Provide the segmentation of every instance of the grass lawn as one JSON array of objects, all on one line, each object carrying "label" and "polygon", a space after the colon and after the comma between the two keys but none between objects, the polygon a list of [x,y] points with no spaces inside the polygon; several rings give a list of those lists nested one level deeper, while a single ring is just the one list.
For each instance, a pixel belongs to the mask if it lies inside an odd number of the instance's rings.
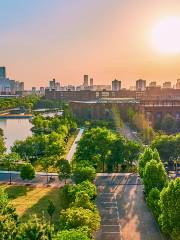
[{"label": "grass lawn", "polygon": [[4,188],[8,195],[11,202],[16,209],[17,213],[22,221],[24,221],[28,219],[31,214],[37,214],[37,216],[41,216],[44,214],[45,218],[50,220],[50,218],[47,212],[48,200],[51,200],[54,204],[56,209],[52,219],[52,221],[57,227],[59,216],[60,211],[62,208],[63,204],[62,193],[62,189],[54,188],[47,188],[49,187],[39,188],[40,187],[35,188],[26,186],[19,186],[1,185],[0,187]]}]

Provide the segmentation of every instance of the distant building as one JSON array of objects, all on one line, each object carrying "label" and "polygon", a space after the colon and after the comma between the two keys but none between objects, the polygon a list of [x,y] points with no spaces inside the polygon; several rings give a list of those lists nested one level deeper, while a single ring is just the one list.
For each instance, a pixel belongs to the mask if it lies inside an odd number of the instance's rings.
[{"label": "distant building", "polygon": [[36,91],[36,87],[32,87],[32,92],[35,93]]},{"label": "distant building", "polygon": [[172,82],[164,82],[163,84],[163,88],[172,88],[171,83]]},{"label": "distant building", "polygon": [[88,75],[84,75],[84,81],[83,85],[85,88],[88,87],[89,83],[88,85]]},{"label": "distant building", "polygon": [[0,67],[0,78],[6,78],[6,68],[4,67]]},{"label": "distant building", "polygon": [[112,81],[112,91],[119,91],[121,88],[121,81],[120,81],[116,79]]},{"label": "distant building", "polygon": [[1,95],[6,94],[11,94],[9,95],[13,94],[13,95],[17,93],[15,92],[23,92],[24,90],[24,82],[20,82],[18,81],[12,80],[6,77],[6,68],[4,67],[0,67],[0,93]]},{"label": "distant building", "polygon": [[177,79],[176,88],[176,89],[180,89],[180,79]]},{"label": "distant building", "polygon": [[145,91],[146,89],[146,80],[140,79],[136,81],[136,91]]},{"label": "distant building", "polygon": [[90,78],[90,87],[94,86],[93,85],[93,78]]},{"label": "distant building", "polygon": [[154,81],[149,83],[149,87],[156,87],[156,82]]},{"label": "distant building", "polygon": [[50,81],[49,82],[49,89],[52,90],[60,90],[60,82],[58,82],[54,79]]}]

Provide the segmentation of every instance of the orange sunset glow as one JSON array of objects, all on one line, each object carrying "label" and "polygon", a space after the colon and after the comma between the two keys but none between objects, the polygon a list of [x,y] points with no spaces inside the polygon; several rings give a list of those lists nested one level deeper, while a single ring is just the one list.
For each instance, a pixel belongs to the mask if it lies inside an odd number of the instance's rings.
[{"label": "orange sunset glow", "polygon": [[17,80],[24,81],[27,88],[34,86],[46,86],[50,79],[55,78],[63,84],[73,84],[77,85],[81,83],[84,74],[88,74],[94,78],[94,82],[98,84],[108,84],[115,78],[122,80],[123,87],[128,87],[133,85],[136,79],[141,78],[159,83],[166,81],[171,81],[175,83],[176,79],[180,77],[180,0],[149,0],[145,1],[137,0],[128,0],[124,1],[120,0],[85,0],[70,1],[48,0],[31,0],[27,1],[17,0],[15,4],[10,0],[1,0],[0,5],[0,65],[7,66],[8,76]]}]

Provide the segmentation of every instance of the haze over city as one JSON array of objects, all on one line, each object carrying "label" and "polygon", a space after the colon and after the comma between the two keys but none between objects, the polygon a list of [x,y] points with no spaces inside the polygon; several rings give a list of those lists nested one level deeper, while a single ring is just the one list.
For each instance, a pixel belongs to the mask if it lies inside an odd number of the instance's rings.
[{"label": "haze over city", "polygon": [[24,81],[27,88],[34,86],[46,86],[50,79],[55,78],[63,84],[73,84],[77,85],[82,82],[83,74],[88,74],[94,77],[95,84],[108,84],[115,78],[122,80],[123,87],[134,85],[135,80],[142,78],[148,81],[157,81],[158,84],[168,80],[174,83],[180,76],[179,66],[180,62],[180,0],[148,0],[144,1],[140,0],[128,0],[124,1],[120,0],[73,0],[69,1],[49,0],[19,0],[15,1],[7,0],[0,0],[0,66],[6,66],[8,69],[8,76],[13,79]]}]

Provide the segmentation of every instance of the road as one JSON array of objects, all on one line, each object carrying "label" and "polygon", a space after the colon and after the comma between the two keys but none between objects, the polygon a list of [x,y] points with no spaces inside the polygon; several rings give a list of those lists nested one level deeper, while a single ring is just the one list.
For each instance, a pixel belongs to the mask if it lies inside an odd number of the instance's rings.
[{"label": "road", "polygon": [[82,129],[81,127],[76,138],[73,143],[69,152],[66,158],[67,161],[68,159],[69,163],[71,161],[73,157],[75,152],[76,152],[76,147],[77,149],[78,142],[80,139],[84,131],[83,127]]},{"label": "road", "polygon": [[137,175],[129,174],[106,174],[97,176],[96,183],[98,191],[98,196],[96,202],[100,212],[101,218],[101,227],[100,231],[96,234],[96,240],[159,240],[163,239],[160,232],[158,227],[152,215],[145,202],[144,197],[142,191],[142,186],[140,181]]},{"label": "road", "polygon": [[[25,180],[23,181],[20,177],[20,172],[16,171],[12,171],[12,182],[16,184],[28,184],[26,183],[36,186],[42,186],[46,185],[47,181],[47,174],[44,172],[36,172],[36,176],[33,180],[29,181],[30,180]],[[71,161],[73,157],[77,147],[78,142],[80,139],[83,133],[84,129],[82,128],[81,128],[78,133],[78,134],[71,147],[66,159],[69,161]],[[51,186],[58,187],[59,187],[63,184],[59,181],[58,176],[58,174],[56,173],[48,173],[48,176],[53,178],[54,179],[50,182]],[[9,182],[9,172],[7,171],[1,171],[0,169],[0,182]]]},{"label": "road", "polygon": [[125,124],[125,122],[122,129],[117,129],[117,132],[121,134],[125,137],[130,140],[134,140],[139,142],[140,141],[141,141],[138,137],[136,132],[131,129],[128,125],[129,124]]}]

